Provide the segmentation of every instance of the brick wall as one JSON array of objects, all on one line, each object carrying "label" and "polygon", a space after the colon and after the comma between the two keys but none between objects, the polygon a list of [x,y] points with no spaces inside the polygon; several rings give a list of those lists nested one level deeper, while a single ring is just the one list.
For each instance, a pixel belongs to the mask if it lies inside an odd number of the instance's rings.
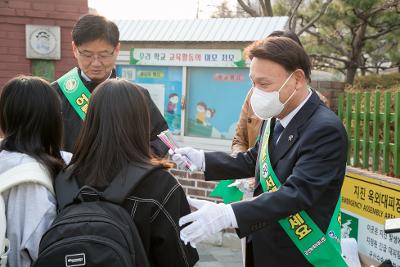
[{"label": "brick wall", "polygon": [[12,77],[18,74],[31,74],[31,61],[25,58],[25,24],[57,26],[61,26],[61,60],[55,61],[55,78],[60,76],[75,65],[71,47],[71,37],[70,33],[75,22],[81,15],[88,13],[88,5],[87,0],[70,0],[66,1],[54,0],[0,0],[0,87]]},{"label": "brick wall", "polygon": [[328,98],[330,104],[330,108],[336,112],[337,112],[337,106],[338,96],[342,91],[343,93],[346,84],[344,82],[334,81],[312,81],[311,83],[311,87],[312,87],[320,92],[326,97]]},{"label": "brick wall", "polygon": [[210,197],[209,195],[210,193],[218,182],[210,181],[205,181],[204,176],[202,172],[198,172],[190,173],[186,171],[179,170],[173,169],[171,172],[178,180],[184,189],[185,193],[188,195],[198,198],[220,202],[221,198]]}]

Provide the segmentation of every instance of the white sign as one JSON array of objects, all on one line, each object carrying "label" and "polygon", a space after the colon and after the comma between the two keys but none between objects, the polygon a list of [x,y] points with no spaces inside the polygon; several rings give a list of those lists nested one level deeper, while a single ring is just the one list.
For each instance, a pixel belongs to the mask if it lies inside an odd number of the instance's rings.
[{"label": "white sign", "polygon": [[142,48],[131,48],[130,53],[130,64],[137,65],[169,66],[194,66],[217,67],[248,67],[248,62],[245,61],[242,56],[242,50],[238,49],[172,49]]},{"label": "white sign", "polygon": [[57,60],[61,58],[61,47],[60,26],[48,26],[30,25],[26,25],[26,57],[33,59],[50,59]]},{"label": "white sign", "polygon": [[136,78],[136,69],[132,68],[127,68],[121,67],[121,78],[128,79],[126,80],[134,81]]},{"label": "white sign", "polygon": [[[353,231],[358,231],[357,238],[358,248],[359,252],[379,262],[390,259],[394,267],[400,267],[400,233],[394,233],[388,234],[384,233],[383,225],[375,222],[352,212],[341,209],[345,214],[351,217],[345,221],[342,221],[342,238],[348,234],[351,236]],[[341,217],[343,218],[343,212]]]},{"label": "white sign", "polygon": [[143,83],[139,83],[137,84],[147,89],[153,101],[160,111],[163,116],[164,116],[164,109],[165,89],[165,85],[163,84],[153,84]]}]

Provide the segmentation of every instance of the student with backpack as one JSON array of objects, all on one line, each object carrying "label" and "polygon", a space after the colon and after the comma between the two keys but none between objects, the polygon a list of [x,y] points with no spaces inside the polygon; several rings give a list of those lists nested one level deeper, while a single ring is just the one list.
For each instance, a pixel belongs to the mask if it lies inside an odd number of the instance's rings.
[{"label": "student with backpack", "polygon": [[5,84],[0,93],[0,130],[3,140],[0,141],[0,266],[19,267],[28,267],[37,258],[39,243],[42,235],[48,228],[56,214],[56,203],[53,191],[53,178],[64,167],[64,162],[60,153],[62,129],[60,102],[57,92],[46,81],[36,77],[20,76],[12,79]]},{"label": "student with backpack", "polygon": [[149,110],[146,104],[145,96],[140,88],[134,84],[122,79],[108,79],[99,85],[93,92],[86,117],[70,165],[56,177],[55,184],[59,213],[49,231],[44,235],[40,245],[40,254],[35,266],[115,266],[137,266],[141,267],[152,266],[192,266],[199,260],[196,249],[180,241],[178,219],[191,212],[183,189],[174,177],[167,171],[171,164],[152,156],[150,145],[150,129]]}]

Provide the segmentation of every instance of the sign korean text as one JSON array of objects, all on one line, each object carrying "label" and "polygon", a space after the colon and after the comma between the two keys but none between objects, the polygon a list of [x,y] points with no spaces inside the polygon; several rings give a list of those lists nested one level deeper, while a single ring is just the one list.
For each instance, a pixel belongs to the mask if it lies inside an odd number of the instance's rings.
[{"label": "sign korean text", "polygon": [[400,233],[384,234],[384,221],[388,218],[400,218],[400,187],[393,184],[352,173],[346,173],[345,179],[342,190],[342,237],[353,237],[357,239],[358,243],[359,252],[381,262],[389,258],[395,267],[400,267]]},{"label": "sign korean text", "polygon": [[242,50],[238,49],[172,49],[142,48],[131,48],[130,53],[130,64],[135,65],[171,66],[193,66],[216,67],[247,67],[246,62],[242,56]]}]

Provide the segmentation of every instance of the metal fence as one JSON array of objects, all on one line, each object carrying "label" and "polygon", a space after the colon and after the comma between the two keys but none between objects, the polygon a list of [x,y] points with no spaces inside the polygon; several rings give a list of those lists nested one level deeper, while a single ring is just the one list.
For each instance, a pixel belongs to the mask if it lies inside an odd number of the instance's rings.
[{"label": "metal fence", "polygon": [[349,139],[348,164],[352,166],[367,169],[394,177],[400,177],[400,91],[394,92],[377,92],[348,92],[340,94],[338,100],[338,115],[346,127]]}]

